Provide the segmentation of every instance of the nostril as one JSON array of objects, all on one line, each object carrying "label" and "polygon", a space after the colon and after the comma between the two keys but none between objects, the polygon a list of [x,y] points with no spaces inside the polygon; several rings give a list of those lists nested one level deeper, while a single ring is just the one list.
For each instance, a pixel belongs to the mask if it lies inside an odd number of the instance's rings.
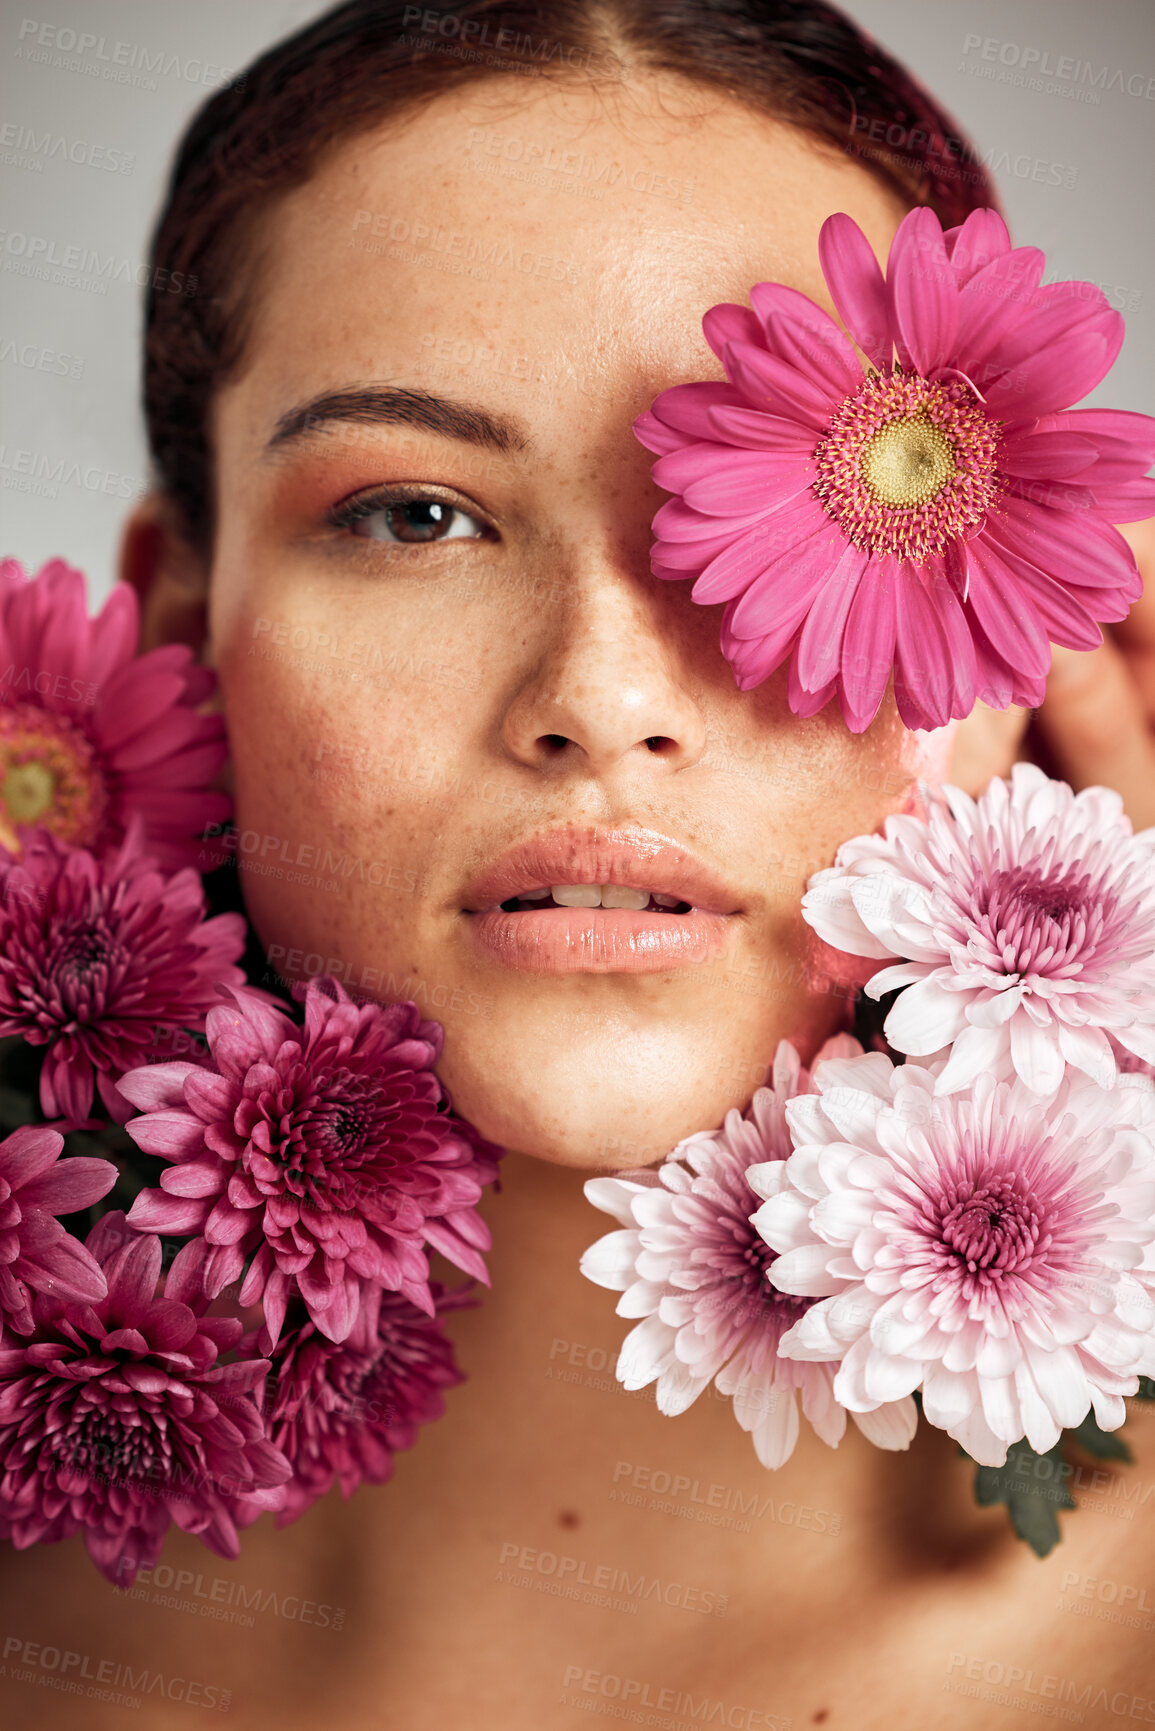
[{"label": "nostril", "polygon": [[664,736],[648,736],[643,743],[652,753],[663,753],[675,746],[675,742]]},{"label": "nostril", "polygon": [[556,734],[548,734],[542,737],[542,743],[546,745],[550,750],[557,751],[563,750],[569,743],[569,740],[564,736]]}]

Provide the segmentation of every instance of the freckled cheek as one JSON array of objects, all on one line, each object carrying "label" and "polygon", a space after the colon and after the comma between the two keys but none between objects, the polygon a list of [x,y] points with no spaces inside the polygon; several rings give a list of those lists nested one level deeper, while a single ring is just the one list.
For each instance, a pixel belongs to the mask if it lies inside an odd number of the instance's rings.
[{"label": "freckled cheek", "polygon": [[456,785],[470,777],[460,749],[462,721],[453,702],[419,680],[398,681],[385,693],[362,682],[304,675],[242,657],[221,668],[232,746],[236,812],[247,904],[263,942],[336,957],[355,969],[423,964],[433,931],[424,916],[442,907],[450,893],[446,836],[466,837],[470,827]]},{"label": "freckled cheek", "polygon": [[246,785],[268,806],[320,820],[343,831],[373,825],[384,809],[414,803],[414,792],[436,763],[451,755],[446,720],[434,691],[352,667],[305,671],[288,668],[270,675],[229,668],[221,676],[239,785]]}]

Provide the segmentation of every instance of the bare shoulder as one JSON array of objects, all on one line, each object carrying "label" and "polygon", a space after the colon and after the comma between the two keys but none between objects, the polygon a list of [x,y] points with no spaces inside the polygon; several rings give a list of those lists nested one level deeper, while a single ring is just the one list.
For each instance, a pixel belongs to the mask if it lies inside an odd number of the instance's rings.
[{"label": "bare shoulder", "polygon": [[1155,1666],[1152,1662],[1152,1639],[1155,1634],[1155,1404],[1132,1399],[1124,1435],[1131,1462],[1074,1453],[1056,1469],[1049,1461],[1036,1466],[1041,1490],[1054,1500],[1063,1538],[1045,1559],[1037,1559],[1024,1545],[1002,1577],[989,1580],[985,1609],[976,1604],[974,1617],[945,1625],[939,1637],[944,1689],[976,1710],[996,1707],[1008,1716],[990,1723],[1006,1724],[1011,1709],[1093,1727],[1128,1721],[1155,1725]]},{"label": "bare shoulder", "polygon": [[180,1641],[177,1630],[149,1616],[137,1597],[104,1581],[87,1557],[80,1539],[53,1545],[39,1545],[21,1552],[0,1545],[0,1697],[5,1731],[110,1731],[132,1721],[147,1706],[149,1726],[196,1725],[190,1707],[218,1713],[224,1697],[221,1684],[210,1675],[220,1664],[208,1658],[203,1631],[196,1629],[194,1642]]},{"label": "bare shoulder", "polygon": [[[598,1591],[597,1559],[629,1554],[649,1515],[629,1508],[602,1531],[592,1513],[582,1534],[502,1569],[490,1531],[436,1534],[411,1495],[400,1504],[370,1490],[349,1506],[326,1501],[290,1530],[260,1523],[242,1536],[242,1557],[227,1563],[184,1535],[170,1534],[160,1563],[123,1591],[101,1579],[78,1540],[19,1553],[0,1546],[0,1718],[7,1731],[118,1731],[127,1722],[165,1731],[220,1723],[292,1731],[336,1720],[348,1731],[454,1723],[479,1731],[569,1731],[590,1714],[670,1727],[680,1721],[760,1727],[767,1731],[818,1724],[834,1731],[997,1731],[1027,1714],[1092,1727],[1155,1722],[1155,1407],[1134,1401],[1126,1428],[1133,1463],[1081,1459],[1044,1484],[1058,1508],[1069,1492],[1080,1506],[1059,1512],[1063,1540],[1042,1560],[1010,1534],[1004,1508],[976,1510],[957,1459],[936,1434],[910,1455],[905,1483],[864,1533],[787,1519],[780,1496],[750,1538],[675,1522],[677,1566],[639,1561],[627,1571],[637,1604]],[[571,1550],[580,1590],[554,1578]],[[388,1544],[378,1518],[389,1504]]]},{"label": "bare shoulder", "polygon": [[94,1568],[79,1538],[22,1552],[0,1545],[0,1720],[6,1731],[119,1731],[133,1722],[157,1731],[195,1731],[196,1727],[227,1721],[257,1731],[266,1723],[286,1728],[323,1721],[309,1715],[310,1679],[320,1687],[325,1676],[325,1640],[338,1652],[341,1611],[314,1592],[294,1591],[294,1569],[276,1567],[277,1534],[270,1548],[265,1535],[246,1534],[236,1563],[216,1557],[197,1540],[171,1532],[159,1562],[124,1589],[110,1584]]}]

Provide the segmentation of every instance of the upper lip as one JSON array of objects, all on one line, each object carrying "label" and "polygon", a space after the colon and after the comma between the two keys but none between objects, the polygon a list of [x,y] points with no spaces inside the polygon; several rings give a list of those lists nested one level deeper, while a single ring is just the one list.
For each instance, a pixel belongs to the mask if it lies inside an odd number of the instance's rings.
[{"label": "upper lip", "polygon": [[565,884],[620,884],[678,897],[700,911],[727,914],[740,911],[735,895],[722,879],[683,845],[656,832],[639,827],[601,828],[569,825],[545,830],[515,845],[469,882],[464,893],[465,911],[488,911],[534,887]]}]

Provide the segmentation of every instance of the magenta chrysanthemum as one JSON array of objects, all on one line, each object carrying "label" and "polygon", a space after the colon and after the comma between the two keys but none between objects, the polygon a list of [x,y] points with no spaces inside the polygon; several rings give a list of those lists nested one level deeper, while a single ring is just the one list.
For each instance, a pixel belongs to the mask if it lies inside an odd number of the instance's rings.
[{"label": "magenta chrysanthemum", "polygon": [[[745,1177],[748,1168],[768,1160],[782,1164],[792,1151],[785,1118],[787,1100],[813,1086],[792,1045],[783,1040],[773,1062],[772,1087],[757,1089],[746,1118],[732,1108],[719,1131],[698,1133],[681,1142],[655,1171],[587,1181],[584,1193],[593,1204],[614,1216],[623,1227],[597,1241],[582,1257],[581,1271],[595,1283],[622,1292],[618,1315],[644,1318],[623,1343],[615,1374],[628,1390],[657,1382],[657,1407],[668,1416],[684,1412],[713,1380],[720,1393],[733,1397],[735,1414],[764,1465],[777,1468],[791,1456],[799,1433],[798,1392],[805,1415],[823,1440],[835,1447],[845,1431],[846,1411],[835,1401],[833,1367],[799,1364],[779,1356],[779,1343],[810,1302],[783,1297],[768,1276],[775,1258],[749,1222],[760,1200]],[[880,1447],[906,1448],[915,1430],[916,1412],[909,1397],[870,1413],[854,1412],[857,1424]],[[843,1035],[824,1045],[816,1060],[862,1053],[857,1041]]]},{"label": "magenta chrysanthemum", "polygon": [[0,1346],[4,1343],[6,1329],[26,1336],[32,1332],[32,1290],[79,1302],[94,1302],[106,1296],[105,1276],[89,1251],[66,1231],[57,1217],[90,1206],[107,1193],[116,1181],[116,1168],[104,1159],[77,1157],[59,1160],[64,1138],[55,1130],[35,1126],[16,1129],[0,1143]]},{"label": "magenta chrysanthemum", "polygon": [[1134,835],[1118,794],[1097,786],[1078,793],[1030,765],[1018,763],[1009,782],[995,778],[978,801],[950,785],[929,807],[929,822],[905,814],[886,819],[885,836],[861,836],[841,846],[834,866],[813,876],[803,902],[803,915],[825,941],[855,955],[902,960],[874,975],[865,989],[872,998],[903,987],[886,1019],[885,1034],[895,1050],[924,1057],[952,1047],[937,1084],[941,1093],[965,1087],[983,1070],[1007,1081],[1016,1073],[1038,1094],[1054,1093],[1068,1063],[1108,1086],[1115,1080],[1117,1048],[1147,1063],[1155,1062],[1155,829]]},{"label": "magenta chrysanthemum", "polygon": [[[291,1463],[294,1472],[277,1525],[292,1523],[337,1481],[346,1500],[361,1482],[382,1483],[392,1477],[394,1454],[413,1446],[419,1427],[443,1415],[443,1390],[464,1380],[440,1321],[440,1315],[464,1302],[460,1294],[447,1292],[436,1282],[430,1286],[436,1312],[432,1318],[399,1294],[372,1289],[350,1336],[341,1343],[332,1342],[308,1319],[284,1330],[273,1354],[264,1408],[269,1438]],[[245,1344],[248,1350],[259,1350],[259,1335],[254,1333]]]},{"label": "magenta chrysanthemum", "polygon": [[1101,641],[1097,622],[1122,620],[1142,588],[1134,557],[1114,525],[1155,513],[1155,484],[1145,473],[1155,454],[1155,419],[1133,413],[1067,409],[1103,379],[1122,345],[1123,322],[1093,283],[1040,284],[1045,259],[1035,248],[1014,248],[997,213],[981,209],[944,234],[932,211],[922,206],[903,218],[892,241],[885,281],[866,237],[845,213],[823,225],[818,252],[829,292],[848,332],[872,364],[865,374],[848,337],[822,309],[794,289],[766,282],[749,291],[753,309],[724,303],[707,312],[702,327],[729,381],[675,386],[634,422],[637,438],[658,456],[653,478],[674,496],[654,517],[653,572],[670,580],[694,577],[693,600],[726,604],[721,645],[743,690],[755,686],[788,660],[790,707],[808,717],[837,696],[850,729],[861,732],[875,717],[892,674],[899,715],[910,727],[933,728],[969,713],[977,698],[997,708],[1041,702],[1052,642],[1084,650]]},{"label": "magenta chrysanthemum", "polygon": [[872,1055],[826,1065],[816,1076],[819,1094],[792,1100],[786,1112],[796,1152],[747,1174],[765,1201],[752,1223],[777,1255],[768,1276],[782,1291],[816,1300],[780,1344],[783,1355],[837,1366],[833,1395],[852,1411],[867,1412],[921,1389],[925,1416],[985,1465],[1002,1465],[1008,1447],[1024,1438],[1039,1453],[1050,1449],[1092,1410],[1103,1429],[1119,1427],[1139,1376],[1155,1373],[1155,1088],[1138,1076],[1105,1090],[1075,1071],[1068,1074],[1056,1099],[1042,1106],[1023,1085],[980,1076],[967,1094],[935,1095],[932,1069]]},{"label": "magenta chrysanthemum", "polygon": [[0,1034],[18,1034],[31,1045],[45,1047],[39,1095],[44,1114],[76,1124],[86,1119],[92,1107],[94,1073],[101,1100],[112,1118],[122,1121],[132,1110],[115,1086],[116,1075],[147,1057],[162,1029],[202,1028],[206,1011],[219,1001],[216,982],[243,984],[244,974],[235,964],[244,947],[244,920],[235,913],[204,919],[204,893],[199,875],[189,867],[167,878],[141,850],[141,825],[134,817],[118,850],[98,858],[86,849],[67,846],[43,831],[31,838],[19,862],[0,855]]},{"label": "magenta chrysanthemum", "polygon": [[440,1025],[422,1021],[415,1003],[354,1005],[338,982],[326,976],[297,991],[305,1006],[304,1028],[248,990],[233,992],[233,1004],[211,1010],[205,1025],[216,1073],[188,1062],[146,1066],[121,1079],[121,1089],[145,1114],[126,1126],[142,1149],[171,1161],[158,1190],[142,1191],[129,1214],[130,1223],[146,1231],[200,1235],[209,1249],[203,1277],[210,1297],[245,1273],[239,1302],[264,1304],[267,1347],[276,1346],[290,1296],[299,1292],[317,1329],[332,1341],[345,1341],[353,1328],[367,1285],[400,1292],[429,1315],[434,1311],[425,1246],[430,1245],[474,1277],[488,1281],[481,1251],[489,1247],[488,1231],[475,1209],[484,1185],[496,1177],[500,1151],[455,1115],[433,1068],[443,1044]]},{"label": "magenta chrysanthemum", "polygon": [[154,1565],[170,1523],[199,1536],[221,1556],[235,1557],[239,1550],[236,1516],[281,1506],[290,1465],[266,1439],[255,1396],[268,1370],[266,1359],[220,1364],[221,1354],[241,1339],[240,1321],[203,1315],[178,1254],[159,1297],[160,1241],[128,1233],[121,1213],[104,1216],[86,1241],[107,1279],[107,1295],[92,1304],[35,1296],[33,1339],[0,1351],[0,1535],[21,1548],[82,1533],[90,1556],[109,1580],[128,1587],[138,1568]]},{"label": "magenta chrysanthemum", "polygon": [[227,755],[223,721],[197,712],[216,686],[213,671],[195,663],[186,645],[165,646],[136,657],[140,608],[129,584],[117,584],[97,617],[88,618],[83,575],[59,559],[47,562],[33,579],[12,559],[0,561],[0,846],[19,853],[23,831],[39,826],[65,841],[102,852],[119,844],[134,812],[144,821],[146,850],[169,872],[197,862],[197,839],[209,824],[221,825],[232,808],[226,795],[208,790]]}]

